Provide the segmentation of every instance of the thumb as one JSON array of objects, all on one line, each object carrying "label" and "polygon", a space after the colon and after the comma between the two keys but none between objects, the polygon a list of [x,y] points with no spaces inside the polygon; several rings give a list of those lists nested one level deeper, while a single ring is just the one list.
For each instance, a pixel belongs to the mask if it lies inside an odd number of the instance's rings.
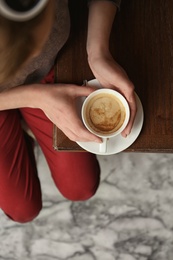
[{"label": "thumb", "polygon": [[84,86],[80,86],[82,87],[78,87],[78,89],[76,89],[75,97],[86,96],[87,96],[96,90],[94,87],[90,87],[86,86],[88,87]]}]

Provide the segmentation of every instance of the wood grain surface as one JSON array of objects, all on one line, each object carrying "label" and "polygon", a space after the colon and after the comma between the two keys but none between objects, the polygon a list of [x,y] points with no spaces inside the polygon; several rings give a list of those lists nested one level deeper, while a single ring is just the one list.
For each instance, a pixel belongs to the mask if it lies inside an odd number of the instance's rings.
[{"label": "wood grain surface", "polygon": [[[137,152],[173,152],[173,0],[164,1],[160,0],[122,0],[121,8],[116,17],[112,30],[110,45],[112,54],[116,60],[126,71],[129,77],[134,83],[136,92],[140,98],[143,105],[145,118],[143,128],[140,135],[137,139],[126,151]],[[91,80],[94,77],[87,63],[86,45],[87,23],[87,16],[88,12],[86,0],[70,0],[69,3],[71,19],[71,33],[68,41],[60,53],[57,60],[57,82],[82,84],[83,79]]]}]

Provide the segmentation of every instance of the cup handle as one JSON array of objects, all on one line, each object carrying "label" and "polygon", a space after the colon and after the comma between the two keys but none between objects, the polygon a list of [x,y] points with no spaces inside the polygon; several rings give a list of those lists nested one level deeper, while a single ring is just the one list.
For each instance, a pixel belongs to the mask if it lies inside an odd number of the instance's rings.
[{"label": "cup handle", "polygon": [[107,138],[102,138],[102,143],[100,143],[99,148],[99,152],[106,153],[107,151]]}]

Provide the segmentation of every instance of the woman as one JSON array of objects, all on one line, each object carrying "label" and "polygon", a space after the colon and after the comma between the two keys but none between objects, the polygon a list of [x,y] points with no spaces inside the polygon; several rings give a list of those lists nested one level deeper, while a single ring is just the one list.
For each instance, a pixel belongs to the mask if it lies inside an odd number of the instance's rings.
[{"label": "woman", "polygon": [[[42,207],[40,183],[38,178],[32,145],[23,131],[21,125],[21,117],[25,120],[35,136],[47,160],[55,184],[63,196],[71,200],[85,200],[94,195],[98,187],[100,171],[95,155],[88,153],[58,153],[52,149],[52,123],[56,124],[72,141],[90,141],[101,142],[100,138],[90,133],[84,128],[75,111],[74,101],[77,96],[86,96],[92,92],[91,88],[77,86],[73,84],[43,84],[46,79],[50,77],[55,59],[59,51],[68,38],[70,28],[70,24],[67,0],[42,0],[38,1],[26,0],[5,1],[1,0],[0,9],[0,32],[2,40],[0,44],[0,148],[0,207],[9,218],[22,223],[33,220],[39,213]],[[109,38],[114,17],[121,0],[104,1],[92,0],[89,4],[89,12],[87,46],[89,64],[95,76],[104,86],[119,89],[126,97],[131,107],[131,120],[122,134],[125,138],[130,132],[136,111],[133,85],[122,68],[114,61],[109,51]],[[35,8],[39,2],[44,2],[34,17],[25,18],[22,14]],[[10,12],[5,13],[2,7],[4,2],[8,3]],[[16,9],[11,14],[11,9]]]}]

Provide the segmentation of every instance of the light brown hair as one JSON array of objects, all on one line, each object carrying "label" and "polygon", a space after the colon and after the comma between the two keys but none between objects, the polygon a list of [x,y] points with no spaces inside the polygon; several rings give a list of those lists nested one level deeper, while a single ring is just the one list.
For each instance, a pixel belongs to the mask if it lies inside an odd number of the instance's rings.
[{"label": "light brown hair", "polygon": [[34,40],[33,33],[34,28],[40,23],[44,16],[45,8],[39,15],[30,21],[22,22],[11,21],[1,16],[0,17],[0,85],[8,81],[10,78],[14,77],[21,67],[30,56],[33,51],[36,47],[36,44]]}]

